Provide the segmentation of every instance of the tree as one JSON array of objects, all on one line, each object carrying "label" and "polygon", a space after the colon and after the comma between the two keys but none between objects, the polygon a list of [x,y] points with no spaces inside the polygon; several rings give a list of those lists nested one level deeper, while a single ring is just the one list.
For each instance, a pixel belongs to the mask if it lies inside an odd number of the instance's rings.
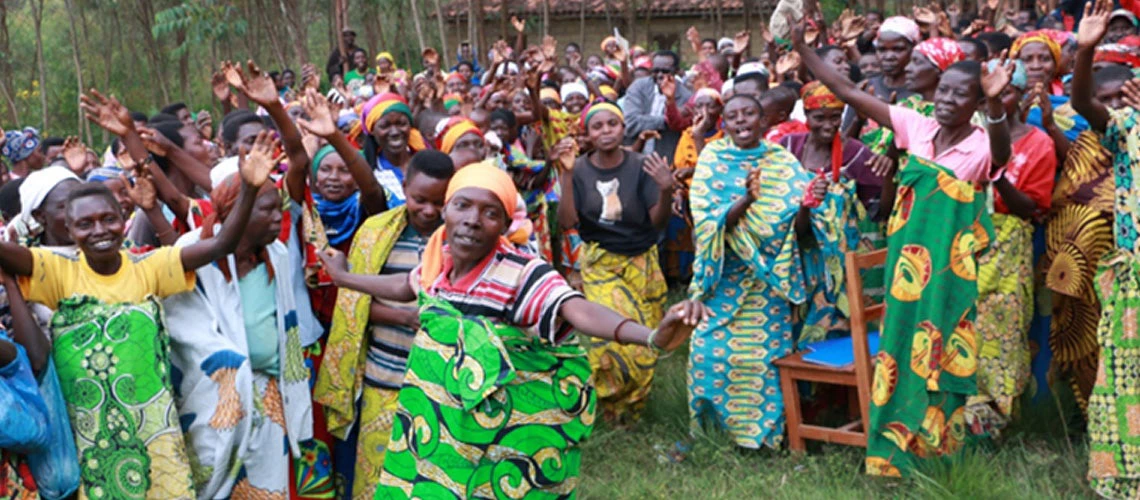
[{"label": "tree", "polygon": [[0,92],[3,92],[5,101],[6,101],[12,123],[20,123],[19,114],[14,96],[15,96],[15,90],[12,75],[12,67],[10,59],[10,54],[9,33],[7,25],[7,20],[8,14],[6,2],[0,0]]},{"label": "tree", "polygon": [[48,117],[47,91],[46,78],[46,66],[44,61],[43,48],[42,26],[44,6],[43,0],[32,0],[28,3],[32,6],[35,34],[36,50],[38,77],[40,91],[41,109],[41,131],[46,132],[49,124]]}]

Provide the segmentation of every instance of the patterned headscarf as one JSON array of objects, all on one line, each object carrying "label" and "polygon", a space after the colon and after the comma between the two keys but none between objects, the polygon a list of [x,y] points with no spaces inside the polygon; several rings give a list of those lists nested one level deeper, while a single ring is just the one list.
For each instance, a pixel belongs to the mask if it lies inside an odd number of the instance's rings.
[{"label": "patterned headscarf", "polygon": [[456,93],[445,94],[442,98],[445,111],[449,111],[463,102],[463,95]]},{"label": "patterned headscarf", "polygon": [[[1013,74],[1010,81],[1010,85],[1024,92],[1028,86],[1026,65],[1020,59],[1012,59],[1015,66]],[[996,60],[990,60],[987,64],[987,69],[992,72],[1000,66],[1000,61]]]},{"label": "patterned headscarf", "polygon": [[818,81],[813,81],[808,83],[802,88],[801,93],[803,101],[803,110],[810,111],[821,109],[843,109],[846,105],[826,86]]},{"label": "patterned headscarf", "polygon": [[463,136],[469,133],[473,133],[482,138],[483,134],[474,122],[466,118],[456,117],[447,121],[437,136],[438,138],[437,148],[442,152],[446,154],[451,154],[456,142]]},{"label": "patterned headscarf", "polygon": [[408,119],[410,123],[413,119],[412,112],[405,99],[399,95],[394,93],[384,93],[373,97],[365,104],[362,110],[362,115],[364,118],[364,130],[370,133],[377,121],[384,115],[390,112],[398,112],[404,114]]},{"label": "patterned headscarf", "polygon": [[40,135],[38,130],[32,127],[25,127],[22,131],[14,130],[5,131],[5,138],[6,142],[0,152],[10,163],[14,164],[24,160],[31,156],[39,146],[41,141]]},{"label": "patterned headscarf", "polygon": [[719,104],[723,104],[723,100],[719,91],[710,87],[705,87],[694,92],[688,103],[690,106],[694,105],[699,97],[706,96],[710,97]]},{"label": "patterned headscarf", "polygon": [[949,38],[932,38],[918,44],[914,48],[914,52],[920,53],[924,56],[943,72],[955,63],[965,60],[965,55],[956,41]]},{"label": "patterned headscarf", "polygon": [[545,87],[540,90],[540,100],[544,100],[551,99],[555,101],[560,107],[561,104],[561,97],[559,91],[555,89],[549,87]]},{"label": "patterned headscarf", "polygon": [[908,17],[900,16],[893,16],[884,20],[880,26],[878,33],[880,37],[885,33],[890,33],[899,35],[907,39],[912,45],[921,40],[921,31],[917,23]]},{"label": "patterned headscarf", "polygon": [[1013,43],[1010,49],[1010,57],[1018,58],[1023,47],[1030,43],[1043,43],[1049,51],[1054,61],[1055,65],[1059,67],[1061,59],[1061,46],[1044,30],[1039,30],[1027,33],[1017,38]]},{"label": "patterned headscarf", "polygon": [[1098,63],[1102,62],[1128,65],[1132,68],[1136,68],[1140,67],[1140,55],[1138,55],[1134,47],[1127,46],[1119,43],[1113,44],[1105,44],[1097,47],[1094,57],[1094,62]]},{"label": "patterned headscarf", "polygon": [[612,103],[604,102],[599,102],[589,106],[582,115],[581,128],[586,129],[592,118],[598,113],[602,111],[608,111],[614,113],[620,120],[624,122],[624,115],[620,108]]}]

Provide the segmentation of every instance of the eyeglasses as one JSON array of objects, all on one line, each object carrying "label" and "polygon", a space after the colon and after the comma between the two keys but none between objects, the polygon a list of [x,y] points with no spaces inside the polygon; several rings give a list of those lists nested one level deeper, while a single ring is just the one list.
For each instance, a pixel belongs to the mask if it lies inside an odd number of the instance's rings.
[{"label": "eyeglasses", "polygon": [[652,68],[651,71],[652,74],[669,74],[673,72],[673,70],[669,68]]}]

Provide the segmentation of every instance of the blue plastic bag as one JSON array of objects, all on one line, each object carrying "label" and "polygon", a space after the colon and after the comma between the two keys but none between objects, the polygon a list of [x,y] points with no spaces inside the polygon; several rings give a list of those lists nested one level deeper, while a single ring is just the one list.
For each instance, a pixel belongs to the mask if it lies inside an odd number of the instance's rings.
[{"label": "blue plastic bag", "polygon": [[0,367],[0,448],[20,453],[45,451],[49,445],[49,437],[48,410],[39,390],[24,348],[18,344],[13,343],[0,328],[0,342],[14,346],[17,352],[17,358],[6,365]]},{"label": "blue plastic bag", "polygon": [[77,450],[68,415],[67,406],[62,393],[53,361],[49,358],[39,381],[39,392],[45,404],[49,431],[48,446],[41,452],[27,454],[28,463],[41,497],[50,500],[66,498],[78,489],[80,482],[80,470]]}]

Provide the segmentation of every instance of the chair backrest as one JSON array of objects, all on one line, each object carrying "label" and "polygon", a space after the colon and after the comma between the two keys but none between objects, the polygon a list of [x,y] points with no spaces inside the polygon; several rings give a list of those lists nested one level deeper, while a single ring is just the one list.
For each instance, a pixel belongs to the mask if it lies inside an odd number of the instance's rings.
[{"label": "chair backrest", "polygon": [[846,263],[846,281],[849,310],[849,316],[854,354],[856,379],[861,386],[870,387],[872,365],[869,353],[867,323],[881,319],[885,311],[885,303],[868,304],[869,298],[863,292],[863,284],[862,271],[885,265],[887,250],[882,249],[869,252],[848,252],[845,257]]}]

